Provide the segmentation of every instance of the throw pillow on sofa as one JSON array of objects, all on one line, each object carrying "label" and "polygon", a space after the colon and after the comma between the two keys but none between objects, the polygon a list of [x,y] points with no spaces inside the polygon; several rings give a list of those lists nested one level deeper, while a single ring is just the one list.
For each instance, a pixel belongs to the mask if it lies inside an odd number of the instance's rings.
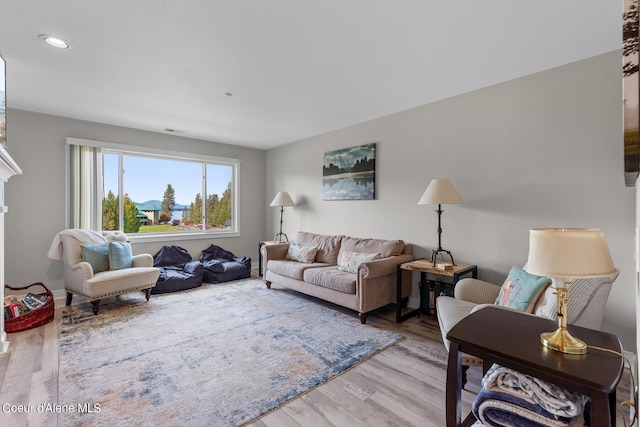
[{"label": "throw pillow on sofa", "polygon": [[314,263],[318,249],[317,247],[304,247],[300,245],[295,243],[291,243],[289,247],[287,252],[286,259],[296,261],[303,263]]},{"label": "throw pillow on sofa", "polygon": [[358,252],[346,250],[341,250],[339,256],[339,260],[338,269],[346,272],[357,273],[359,266],[364,263],[380,258],[380,253],[368,253]]},{"label": "throw pillow on sofa", "polygon": [[520,268],[513,266],[507,278],[501,287],[499,294],[495,302],[496,305],[500,305],[531,313],[532,313],[536,302],[540,295],[546,288],[550,282],[550,278],[533,275]]}]

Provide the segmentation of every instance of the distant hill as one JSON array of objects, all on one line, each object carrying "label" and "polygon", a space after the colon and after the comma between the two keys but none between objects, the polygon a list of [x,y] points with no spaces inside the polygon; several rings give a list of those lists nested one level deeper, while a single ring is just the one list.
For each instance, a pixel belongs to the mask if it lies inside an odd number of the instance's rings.
[{"label": "distant hill", "polygon": [[[161,209],[162,202],[159,200],[148,200],[150,201],[140,202],[133,202],[139,205],[152,206],[153,206],[154,209],[159,210]],[[180,204],[176,203],[174,206],[174,210],[183,210],[188,206]]]}]

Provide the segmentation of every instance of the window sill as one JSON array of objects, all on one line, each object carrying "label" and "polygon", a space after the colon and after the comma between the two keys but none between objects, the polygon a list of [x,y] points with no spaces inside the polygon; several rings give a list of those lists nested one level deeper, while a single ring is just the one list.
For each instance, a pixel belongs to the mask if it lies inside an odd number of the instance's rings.
[{"label": "window sill", "polygon": [[217,232],[213,233],[197,232],[163,233],[154,233],[128,234],[129,241],[133,243],[148,243],[161,242],[174,241],[197,240],[236,237],[240,237],[240,232],[236,231],[231,231],[229,232]]}]

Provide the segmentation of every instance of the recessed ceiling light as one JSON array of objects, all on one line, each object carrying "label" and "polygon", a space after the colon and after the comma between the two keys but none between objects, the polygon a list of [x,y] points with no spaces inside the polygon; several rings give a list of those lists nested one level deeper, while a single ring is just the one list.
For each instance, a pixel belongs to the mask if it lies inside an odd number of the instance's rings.
[{"label": "recessed ceiling light", "polygon": [[49,45],[56,48],[62,49],[66,49],[70,47],[70,44],[66,41],[58,37],[53,36],[45,34],[39,34],[38,38]]}]

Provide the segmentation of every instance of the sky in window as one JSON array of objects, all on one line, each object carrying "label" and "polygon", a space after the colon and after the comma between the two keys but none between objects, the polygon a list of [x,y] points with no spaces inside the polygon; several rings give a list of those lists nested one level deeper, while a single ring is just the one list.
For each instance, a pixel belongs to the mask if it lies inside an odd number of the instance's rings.
[{"label": "sky in window", "polygon": [[[150,200],[162,200],[167,184],[171,184],[175,191],[175,203],[187,205],[194,201],[196,194],[202,192],[201,182],[202,170],[201,163],[144,158],[140,157],[125,156],[124,190],[134,202],[141,203]],[[208,179],[207,190],[209,194],[217,194],[221,197],[231,179],[232,168],[227,166],[215,167],[209,166],[207,172]],[[105,182],[105,194],[110,190],[117,194],[117,155],[105,154],[104,158]]]}]

